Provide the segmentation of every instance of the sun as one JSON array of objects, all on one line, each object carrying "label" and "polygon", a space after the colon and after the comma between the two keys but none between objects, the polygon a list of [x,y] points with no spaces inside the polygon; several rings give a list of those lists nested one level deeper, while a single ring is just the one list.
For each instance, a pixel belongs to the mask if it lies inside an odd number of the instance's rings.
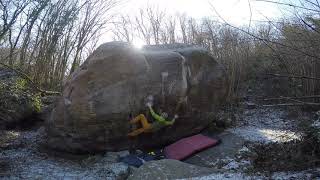
[{"label": "sun", "polygon": [[135,40],[132,42],[132,43],[135,48],[140,49],[145,45],[144,41],[143,41],[139,39]]}]

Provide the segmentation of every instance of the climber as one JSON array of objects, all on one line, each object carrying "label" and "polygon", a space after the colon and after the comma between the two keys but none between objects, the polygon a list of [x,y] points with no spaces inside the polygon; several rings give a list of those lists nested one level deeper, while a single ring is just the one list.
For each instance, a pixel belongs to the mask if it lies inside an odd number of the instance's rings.
[{"label": "climber", "polygon": [[155,132],[166,126],[169,126],[174,124],[176,119],[178,118],[178,115],[175,115],[173,119],[171,121],[165,120],[168,118],[168,114],[166,112],[162,112],[161,115],[156,114],[153,109],[152,107],[152,103],[150,102],[149,102],[146,104],[152,116],[155,120],[154,122],[150,124],[146,118],[144,114],[141,114],[136,117],[130,121],[130,124],[137,124],[135,123],[141,122],[142,127],[133,131],[127,135],[130,136],[136,136],[142,133],[153,132]]}]

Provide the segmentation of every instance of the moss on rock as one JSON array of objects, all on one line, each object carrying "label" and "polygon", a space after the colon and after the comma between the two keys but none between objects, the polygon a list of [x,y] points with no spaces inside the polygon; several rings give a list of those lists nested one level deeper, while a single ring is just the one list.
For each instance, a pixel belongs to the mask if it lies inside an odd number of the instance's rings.
[{"label": "moss on rock", "polygon": [[20,122],[34,114],[35,112],[39,112],[41,109],[41,102],[40,95],[33,91],[28,82],[24,79],[19,77],[15,72],[5,69],[0,68],[0,127],[3,128],[12,127],[16,125]]}]

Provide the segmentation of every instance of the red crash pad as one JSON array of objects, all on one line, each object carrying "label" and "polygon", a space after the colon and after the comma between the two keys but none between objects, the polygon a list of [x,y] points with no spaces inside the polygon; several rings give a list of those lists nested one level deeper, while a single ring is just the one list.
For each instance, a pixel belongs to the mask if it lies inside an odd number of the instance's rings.
[{"label": "red crash pad", "polygon": [[200,134],[189,137],[185,138],[184,138],[166,147],[165,147],[164,151],[166,158],[170,159],[181,160],[182,160],[198,152],[213,146],[218,145],[219,141]]}]

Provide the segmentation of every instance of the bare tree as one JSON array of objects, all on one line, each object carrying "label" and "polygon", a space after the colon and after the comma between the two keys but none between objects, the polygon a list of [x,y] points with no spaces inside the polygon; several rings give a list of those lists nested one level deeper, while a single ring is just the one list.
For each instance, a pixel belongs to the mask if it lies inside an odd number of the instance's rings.
[{"label": "bare tree", "polygon": [[78,28],[79,30],[77,36],[76,50],[73,62],[72,63],[70,73],[74,72],[75,69],[79,66],[81,59],[81,54],[83,49],[88,43],[92,37],[96,35],[99,31],[103,29],[105,24],[111,19],[106,17],[107,13],[112,8],[116,5],[117,1],[113,0],[107,0],[109,1],[101,0],[86,0],[83,5],[83,10],[84,10],[82,19]]},{"label": "bare tree", "polygon": [[135,35],[134,33],[135,31],[133,27],[133,24],[129,16],[127,14],[126,16],[122,15],[123,16],[120,16],[118,21],[113,22],[114,27],[113,30],[112,30],[115,37],[115,40],[118,40],[128,42],[132,42]]},{"label": "bare tree", "polygon": [[146,19],[145,11],[142,9],[140,9],[139,13],[140,14],[135,17],[137,29],[139,34],[148,46],[149,45],[151,44],[151,28]]},{"label": "bare tree", "polygon": [[0,42],[16,22],[19,17],[20,14],[23,13],[24,9],[31,3],[31,0],[24,1],[14,0],[0,0],[0,9],[2,14],[1,19],[2,23],[1,21]]},{"label": "bare tree", "polygon": [[187,32],[187,19],[186,15],[180,15],[179,18],[180,28],[182,36],[183,42],[184,43],[188,43]]},{"label": "bare tree", "polygon": [[169,22],[168,28],[169,30],[169,43],[175,43],[176,41],[176,32],[175,34],[176,28],[176,20],[172,18],[171,19]]},{"label": "bare tree", "polygon": [[166,12],[159,10],[159,8],[153,8],[149,6],[146,10],[147,11],[147,15],[148,19],[150,22],[152,30],[152,34],[154,39],[154,43],[157,44],[161,43],[160,42],[161,25]]},{"label": "bare tree", "polygon": [[1,23],[0,28],[0,44],[1,52],[6,52],[1,54],[2,61],[2,65],[21,72],[22,76],[36,84],[36,86],[42,86],[48,88],[56,88],[67,74],[73,71],[77,68],[88,51],[91,51],[97,44],[97,37],[108,21],[112,18],[111,14],[106,14],[117,4],[118,0],[109,0],[105,1],[101,0],[58,0],[54,1],[50,0],[0,0]]}]

